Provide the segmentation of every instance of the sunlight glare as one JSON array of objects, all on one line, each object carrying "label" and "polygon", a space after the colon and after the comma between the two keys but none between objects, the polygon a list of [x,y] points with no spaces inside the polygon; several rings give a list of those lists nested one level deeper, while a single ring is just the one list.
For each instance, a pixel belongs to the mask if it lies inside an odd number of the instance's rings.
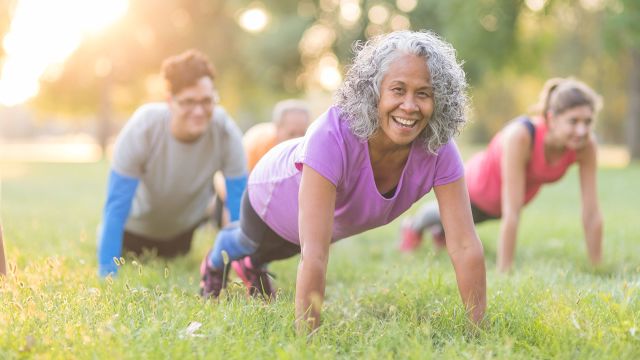
[{"label": "sunlight glare", "polygon": [[398,9],[406,13],[409,13],[415,9],[417,5],[417,0],[396,0],[396,5]]},{"label": "sunlight glare", "polygon": [[268,15],[266,11],[260,7],[254,7],[243,11],[238,20],[240,26],[247,31],[253,33],[257,33],[262,31],[266,26],[268,22]]},{"label": "sunlight glare", "polygon": [[128,0],[18,0],[11,22],[9,30],[2,42],[5,54],[0,72],[0,103],[6,106],[13,106],[24,102],[38,93],[40,80],[50,66],[60,66],[77,48],[85,38],[114,22],[126,13],[128,6]]},{"label": "sunlight glare", "polygon": [[343,0],[340,4],[340,14],[341,18],[348,24],[354,24],[360,19],[361,15],[361,9],[359,4],[357,0]]},{"label": "sunlight glare", "polygon": [[335,55],[331,53],[332,54],[326,54],[320,59],[316,75],[322,87],[326,90],[333,91],[338,88],[338,87],[342,81],[342,76],[338,68],[339,63]]},{"label": "sunlight glare", "polygon": [[534,12],[537,12],[543,9],[545,5],[546,1],[547,0],[525,0],[525,3],[528,8]]},{"label": "sunlight glare", "polygon": [[381,5],[374,5],[369,9],[368,16],[370,21],[375,24],[380,25],[384,24],[388,19],[390,15],[388,10],[385,6]]}]

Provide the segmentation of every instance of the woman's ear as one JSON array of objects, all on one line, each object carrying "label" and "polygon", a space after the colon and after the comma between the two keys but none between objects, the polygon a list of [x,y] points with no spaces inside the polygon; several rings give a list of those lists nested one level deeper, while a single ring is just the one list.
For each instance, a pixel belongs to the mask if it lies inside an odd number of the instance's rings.
[{"label": "woman's ear", "polygon": [[546,124],[548,126],[550,125],[552,118],[553,120],[553,115],[552,111],[548,110],[543,116]]},{"label": "woman's ear", "polygon": [[170,109],[175,110],[174,103],[174,98],[171,93],[167,92],[165,96],[165,101],[169,108]]}]

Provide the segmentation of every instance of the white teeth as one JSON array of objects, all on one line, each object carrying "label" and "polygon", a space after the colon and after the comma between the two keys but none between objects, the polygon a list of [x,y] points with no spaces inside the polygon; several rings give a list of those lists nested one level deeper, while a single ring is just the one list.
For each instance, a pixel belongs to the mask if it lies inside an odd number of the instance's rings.
[{"label": "white teeth", "polygon": [[412,126],[418,121],[414,120],[406,119],[397,117],[392,118],[397,122],[403,125],[408,126]]}]

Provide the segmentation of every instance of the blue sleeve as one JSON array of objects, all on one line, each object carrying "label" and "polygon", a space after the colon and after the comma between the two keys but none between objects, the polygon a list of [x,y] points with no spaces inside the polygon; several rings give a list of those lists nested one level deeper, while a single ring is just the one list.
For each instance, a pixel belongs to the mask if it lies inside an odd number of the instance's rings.
[{"label": "blue sleeve", "polygon": [[232,222],[238,220],[240,215],[240,208],[241,198],[246,188],[247,180],[247,176],[245,175],[235,177],[225,177],[225,182],[227,194],[227,199],[226,206],[229,211],[230,215],[230,219]]},{"label": "blue sleeve", "polygon": [[97,252],[99,269],[98,270],[100,276],[104,277],[117,272],[117,266],[113,261],[113,257],[120,258],[122,250],[122,242],[125,224],[130,212],[133,198],[139,182],[137,178],[128,177],[111,170],[109,177],[106,203],[104,210],[104,215],[102,227],[100,233]]}]

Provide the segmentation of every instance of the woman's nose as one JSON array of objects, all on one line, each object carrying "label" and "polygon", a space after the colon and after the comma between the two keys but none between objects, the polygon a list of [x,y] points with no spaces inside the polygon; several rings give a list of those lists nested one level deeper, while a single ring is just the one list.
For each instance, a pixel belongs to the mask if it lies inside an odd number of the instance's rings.
[{"label": "woman's nose", "polygon": [[408,112],[414,112],[418,110],[419,109],[416,102],[411,95],[408,95],[404,97],[404,98],[401,105],[401,109]]}]

